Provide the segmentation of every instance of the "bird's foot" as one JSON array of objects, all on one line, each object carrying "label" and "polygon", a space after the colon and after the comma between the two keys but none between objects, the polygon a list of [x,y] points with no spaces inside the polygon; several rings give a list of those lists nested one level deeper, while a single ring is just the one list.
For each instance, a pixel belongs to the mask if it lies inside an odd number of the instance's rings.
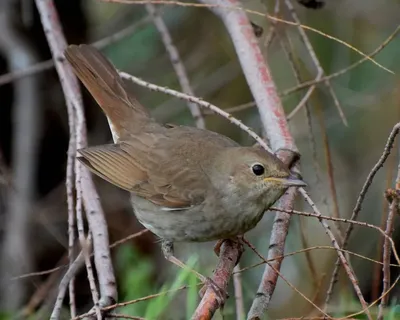
[{"label": "bird's foot", "polygon": [[229,295],[226,290],[225,290],[221,288],[216,284],[214,280],[209,277],[204,277],[204,278],[200,280],[204,283],[203,287],[200,289],[199,294],[200,298],[203,298],[208,288],[211,288],[214,292],[216,296],[217,301],[220,306],[223,306],[225,302],[229,297]]},{"label": "bird's foot", "polygon": [[[238,245],[238,250],[239,252],[237,260],[235,263],[235,267],[238,264],[244,251],[244,245],[242,240],[243,236],[238,236],[234,239],[229,239],[232,241],[236,242]],[[214,252],[218,257],[220,256],[220,252],[222,245],[225,240],[218,240],[214,247]]]}]

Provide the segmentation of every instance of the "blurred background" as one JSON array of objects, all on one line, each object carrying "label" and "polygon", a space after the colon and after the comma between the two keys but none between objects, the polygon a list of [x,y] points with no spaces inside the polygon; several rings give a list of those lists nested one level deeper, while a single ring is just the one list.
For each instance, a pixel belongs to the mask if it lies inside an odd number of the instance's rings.
[{"label": "blurred background", "polygon": [[[0,6],[0,320],[18,316],[46,319],[53,305],[59,282],[66,268],[48,274],[25,278],[15,278],[31,272],[47,270],[67,263],[67,214],[65,180],[69,129],[65,103],[58,77],[50,62],[51,56],[33,0],[2,0]],[[290,127],[301,153],[301,170],[314,200],[325,215],[350,216],[360,190],[370,170],[381,154],[392,126],[400,120],[399,62],[400,40],[396,35],[374,59],[396,74],[391,74],[368,61],[330,81],[348,124],[344,123],[329,89],[323,82],[318,85],[307,106],[290,118]],[[152,83],[181,90],[174,70],[159,33],[142,5],[115,4],[92,0],[56,0],[56,5],[65,35],[70,44],[90,43],[107,38],[97,44],[118,68]],[[165,22],[186,68],[194,94],[226,110],[246,103],[234,115],[262,135],[261,122],[229,36],[219,19],[206,9],[165,5],[157,7]],[[395,0],[326,0],[326,5],[318,10],[308,9],[292,1],[302,23],[345,41],[365,53],[373,52],[399,26],[400,2]],[[197,281],[163,259],[157,239],[149,233],[112,250],[120,301],[138,298],[186,283],[193,284]],[[303,81],[315,79],[316,70],[296,27],[276,24],[277,35],[270,40],[271,23],[263,16],[249,15],[251,21],[262,29],[259,44],[271,68],[276,85],[282,93],[296,85],[297,81],[284,49],[289,48]],[[323,303],[336,257],[334,250],[318,249],[283,259],[282,274],[318,305]],[[107,218],[111,243],[143,228],[136,220],[129,206],[128,194],[94,177]],[[188,319],[198,304],[197,287],[156,300],[135,304],[123,309],[124,313],[152,319]],[[360,214],[360,220],[384,226],[388,208],[383,194],[386,189],[393,186],[399,160],[397,146],[374,181]],[[139,100],[159,122],[195,125],[185,102],[169,96],[133,86]],[[307,32],[319,60],[327,75],[347,67],[361,59],[360,55],[339,43],[312,32]],[[313,219],[293,216],[285,251],[290,252],[313,246],[330,246],[330,242],[319,222]],[[280,279],[267,315],[271,319],[312,315],[312,307]],[[213,243],[199,244],[177,244],[176,255],[204,274],[211,275],[217,261],[212,249]],[[381,265],[352,256],[352,263],[367,301],[374,301],[381,293]],[[87,92],[83,89],[89,145],[111,142],[111,136],[106,119]],[[381,259],[382,239],[375,230],[357,227],[350,240],[350,250],[373,259]],[[347,276],[342,275],[328,310],[337,317],[361,310]],[[254,143],[248,135],[224,119],[205,111],[206,127],[235,139],[245,146]],[[266,257],[274,213],[270,213],[247,237]],[[264,269],[263,265],[241,272],[246,311],[248,311]],[[76,280],[77,303],[80,313],[90,309],[91,297],[84,269]],[[248,9],[273,14],[275,1],[243,0],[242,5]],[[289,115],[306,92],[307,88],[281,96],[285,110]],[[390,294],[391,304],[386,314],[399,313],[400,289],[397,285]],[[248,248],[241,259],[241,268],[260,261]],[[231,297],[224,309],[225,319],[236,319],[233,295],[231,290]],[[12,76],[16,72],[40,63],[37,72],[28,76]],[[291,17],[282,0],[280,15],[285,20]],[[396,244],[400,244],[400,234],[396,228],[393,235]],[[312,211],[300,200],[296,208]],[[398,268],[392,268],[392,281],[399,275]]]}]

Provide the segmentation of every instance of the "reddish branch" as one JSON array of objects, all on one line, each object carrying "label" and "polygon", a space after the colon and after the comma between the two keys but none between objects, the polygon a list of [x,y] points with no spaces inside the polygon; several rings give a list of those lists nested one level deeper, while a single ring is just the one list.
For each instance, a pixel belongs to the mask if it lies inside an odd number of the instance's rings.
[{"label": "reddish branch", "polygon": [[[225,291],[227,290],[227,287],[234,268],[238,258],[240,254],[240,246],[239,242],[235,242],[230,240],[225,240],[221,246],[218,264],[213,276],[213,280],[218,287]],[[214,289],[210,286],[206,291],[203,297],[192,318],[194,320],[204,320],[211,319],[216,310],[222,306],[219,304],[223,303],[217,295]]]},{"label": "reddish branch", "polygon": [[[271,72],[265,61],[255,36],[250,22],[245,12],[240,10],[228,10],[221,8],[215,7],[211,10],[220,17],[230,35],[248,84],[258,107],[261,120],[272,150],[278,151],[277,155],[288,165],[292,164],[297,151],[293,138],[290,133],[283,108],[275,85],[272,79]],[[274,269],[266,265],[265,271],[248,317],[252,319],[262,316],[266,310],[276,286],[278,274],[275,270],[280,271],[282,259],[276,259],[273,264]],[[290,221],[290,215],[282,212],[277,212],[273,226],[270,242],[270,249],[267,258],[272,259],[283,255],[285,242]],[[287,209],[293,208],[293,202],[296,194],[295,190],[290,190],[280,201],[280,207]],[[234,0],[225,1],[221,0],[202,0],[202,3],[217,6],[240,6],[241,2]],[[230,273],[225,273],[226,277],[230,277]],[[207,292],[203,299],[207,299]]]}]

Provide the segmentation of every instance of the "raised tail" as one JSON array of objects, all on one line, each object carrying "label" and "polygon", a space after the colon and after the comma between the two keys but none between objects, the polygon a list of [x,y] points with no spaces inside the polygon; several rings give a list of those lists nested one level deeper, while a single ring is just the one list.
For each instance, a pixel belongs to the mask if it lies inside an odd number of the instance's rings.
[{"label": "raised tail", "polygon": [[132,94],[128,92],[126,86],[115,68],[107,58],[94,47],[87,45],[71,45],[65,51],[65,57],[71,65],[75,73],[100,106],[106,115],[115,132],[119,138],[141,131],[144,126],[151,120],[149,113],[136,99]]}]

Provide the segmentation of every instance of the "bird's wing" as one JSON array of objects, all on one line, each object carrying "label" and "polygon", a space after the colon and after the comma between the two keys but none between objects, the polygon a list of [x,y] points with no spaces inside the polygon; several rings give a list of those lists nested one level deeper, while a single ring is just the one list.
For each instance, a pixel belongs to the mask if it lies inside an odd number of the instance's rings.
[{"label": "bird's wing", "polygon": [[205,197],[205,190],[209,183],[208,177],[203,172],[201,166],[187,155],[191,153],[177,140],[151,133],[132,137],[127,141],[122,141],[117,144],[97,146],[79,150],[80,160],[94,173],[113,184],[135,194],[169,210],[177,210],[201,203]]}]

